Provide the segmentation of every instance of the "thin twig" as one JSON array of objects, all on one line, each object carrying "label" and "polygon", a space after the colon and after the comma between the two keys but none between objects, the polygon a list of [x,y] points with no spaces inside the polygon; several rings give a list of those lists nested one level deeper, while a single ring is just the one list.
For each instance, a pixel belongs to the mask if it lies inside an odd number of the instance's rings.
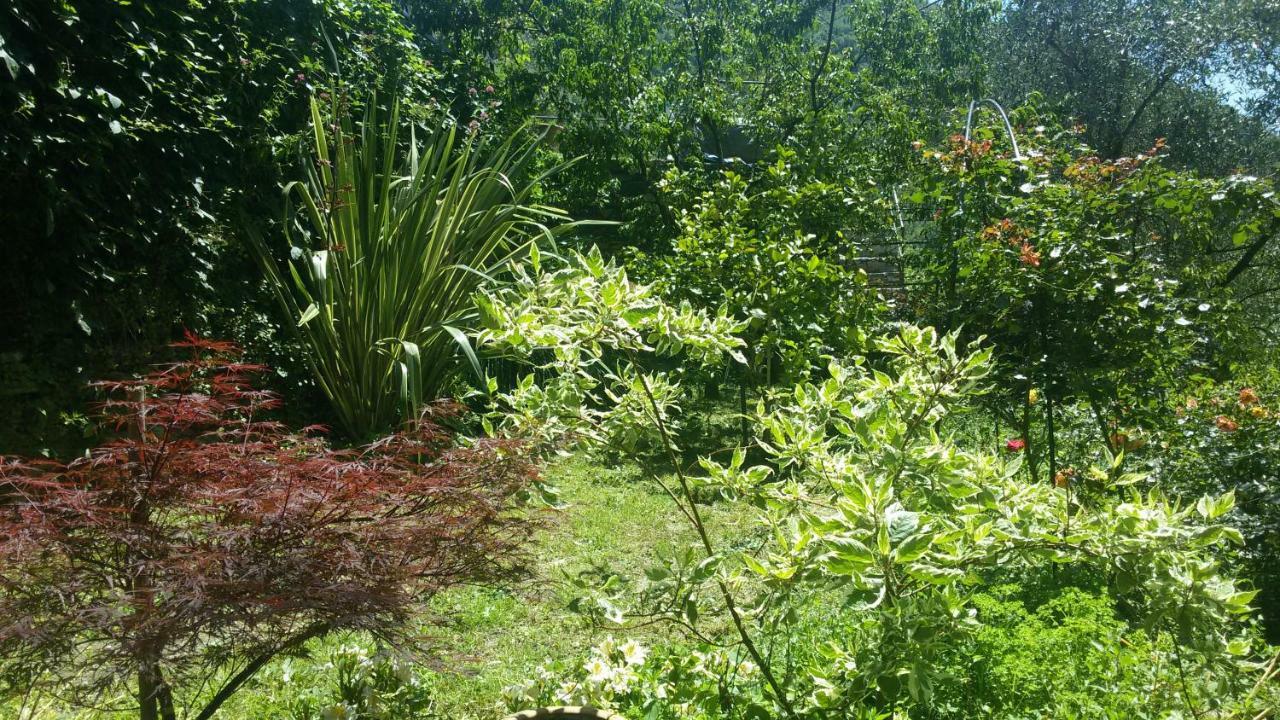
[{"label": "thin twig", "polygon": [[[638,373],[639,377],[662,441],[674,469],[689,510],[689,517],[697,532],[707,557],[714,557],[715,551],[698,509],[686,477],[675,453],[666,424],[644,373]],[[749,654],[760,669],[775,698],[782,707],[787,717],[794,720],[796,715],[789,699],[760,652],[745,625],[737,608],[734,596],[723,579],[717,578],[716,582],[720,590],[735,628]],[[638,367],[633,354],[629,353],[633,365]]]}]

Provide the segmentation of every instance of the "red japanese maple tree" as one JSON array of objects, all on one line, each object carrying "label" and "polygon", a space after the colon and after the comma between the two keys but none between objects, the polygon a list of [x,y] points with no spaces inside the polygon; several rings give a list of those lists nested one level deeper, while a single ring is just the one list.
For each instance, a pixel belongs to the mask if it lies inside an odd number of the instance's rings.
[{"label": "red japanese maple tree", "polygon": [[[269,660],[327,632],[364,629],[398,643],[413,612],[435,593],[452,585],[506,579],[518,571],[529,521],[513,510],[517,496],[537,474],[532,456],[515,442],[488,440],[461,447],[428,415],[410,429],[358,450],[331,449],[314,428],[294,433],[266,417],[278,398],[253,387],[249,379],[263,368],[240,363],[234,346],[192,338],[177,346],[186,357],[139,380],[102,384],[109,397],[101,412],[116,438],[71,463],[0,457],[0,671],[12,690],[43,684],[86,701],[107,690],[133,690],[142,720],[177,718],[177,706],[187,706],[183,716],[206,720]],[[211,690],[193,691],[216,678]]]}]

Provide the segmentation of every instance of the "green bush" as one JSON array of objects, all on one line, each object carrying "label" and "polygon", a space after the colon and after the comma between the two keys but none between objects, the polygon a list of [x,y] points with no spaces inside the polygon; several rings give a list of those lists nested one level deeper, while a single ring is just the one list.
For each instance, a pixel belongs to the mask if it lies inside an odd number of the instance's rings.
[{"label": "green bush", "polygon": [[[1164,718],[1179,705],[1169,685],[1175,678],[1163,660],[1168,647],[1156,647],[1146,632],[1130,628],[1109,595],[1067,587],[1039,605],[1030,605],[1018,586],[997,586],[972,599],[980,625],[968,642],[961,645],[950,659],[949,680],[940,683],[934,718],[999,718]],[[1153,694],[1153,686],[1163,690]]]},{"label": "green bush", "polygon": [[307,100],[314,87],[329,85],[335,72],[363,94],[388,85],[410,98],[426,100],[436,74],[421,62],[391,0],[219,0],[214,2],[17,0],[0,9],[0,150],[6,170],[0,177],[0,213],[5,261],[21,271],[0,276],[0,392],[5,407],[0,448],[17,451],[78,451],[85,442],[73,428],[60,426],[57,415],[82,405],[86,381],[142,366],[150,352],[181,335],[184,327],[221,336],[248,327],[263,296],[246,254],[223,225],[228,201],[241,199],[257,218],[278,218],[280,167],[294,163],[295,139],[308,123]]},{"label": "green bush", "polygon": [[287,205],[284,233],[289,258],[281,265],[250,218],[243,223],[291,326],[296,327],[314,378],[330,401],[342,427],[352,438],[365,439],[415,416],[424,403],[438,398],[455,366],[455,357],[471,351],[457,325],[464,323],[480,280],[497,271],[533,236],[564,230],[564,216],[557,210],[532,203],[530,196],[542,176],[528,177],[541,136],[521,131],[493,148],[475,139],[476,123],[468,130],[446,124],[427,130],[402,127],[398,103],[384,117],[375,103],[368,104],[359,131],[354,131],[342,97],[335,97],[327,116],[317,101],[311,104],[313,144],[305,179],[284,186]]}]

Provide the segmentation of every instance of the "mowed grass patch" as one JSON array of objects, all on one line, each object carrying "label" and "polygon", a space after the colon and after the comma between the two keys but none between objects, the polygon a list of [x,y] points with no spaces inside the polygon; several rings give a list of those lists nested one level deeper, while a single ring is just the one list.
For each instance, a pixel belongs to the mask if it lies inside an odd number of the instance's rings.
[{"label": "mowed grass patch", "polygon": [[[638,580],[645,569],[658,563],[661,547],[686,545],[696,542],[696,534],[663,491],[632,465],[610,467],[575,457],[548,468],[547,479],[559,486],[565,508],[549,513],[548,528],[537,537],[535,578],[509,591],[474,589],[450,592],[437,598],[434,607],[451,618],[432,643],[436,657],[449,665],[434,672],[436,695],[445,717],[492,717],[503,688],[529,677],[548,659],[575,660],[606,636],[639,637],[651,643],[677,639],[661,625],[634,631],[623,628],[595,627],[567,608],[576,593],[569,579],[581,573],[616,573]],[[711,525],[722,532],[732,533],[737,519],[724,504],[703,508]]]},{"label": "mowed grass patch", "polygon": [[[697,536],[663,490],[633,465],[613,465],[576,456],[552,463],[545,472],[547,480],[559,488],[563,508],[538,511],[543,527],[535,531],[530,578],[509,588],[460,588],[436,596],[420,629],[422,645],[414,671],[427,685],[434,706],[420,717],[477,720],[502,717],[502,689],[527,678],[549,659],[575,663],[608,635],[638,638],[650,644],[680,640],[671,627],[660,624],[635,630],[594,625],[568,608],[577,592],[569,579],[581,573],[617,573],[638,581],[646,568],[658,564],[660,547],[684,547],[697,542]],[[345,633],[309,643],[303,656],[275,659],[223,707],[217,717],[294,720],[303,706],[320,707],[334,703],[339,674],[332,662],[343,649],[358,648],[371,655],[377,650],[376,642],[361,633]],[[134,717],[137,713],[90,711],[46,698],[33,713],[22,714],[31,720],[113,720]],[[726,503],[700,506],[713,533],[726,539],[738,537],[745,517]],[[0,717],[20,717],[16,704],[0,704]],[[117,698],[111,705],[127,706],[129,698]]]}]

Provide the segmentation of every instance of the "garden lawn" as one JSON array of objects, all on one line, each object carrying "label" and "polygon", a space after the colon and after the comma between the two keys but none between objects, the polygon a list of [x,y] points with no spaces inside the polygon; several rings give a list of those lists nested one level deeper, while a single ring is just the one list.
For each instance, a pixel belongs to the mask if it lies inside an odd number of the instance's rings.
[{"label": "garden lawn", "polygon": [[[610,468],[577,458],[550,467],[546,476],[559,486],[566,507],[550,516],[551,526],[538,538],[536,578],[513,592],[472,589],[443,594],[434,605],[453,619],[434,642],[437,657],[452,668],[435,672],[436,692],[443,718],[494,718],[503,688],[528,677],[547,659],[575,660],[607,635],[635,637],[647,642],[660,641],[670,629],[662,624],[636,632],[623,629],[595,628],[567,608],[576,593],[568,579],[584,572],[618,573],[641,578],[644,569],[656,564],[658,548],[667,545],[685,546],[697,540],[693,531],[660,488],[633,467]],[[706,508],[710,523],[722,532],[730,533],[741,518],[727,514],[728,503]]]},{"label": "garden lawn", "polygon": [[[534,540],[532,578],[510,589],[469,588],[442,593],[432,604],[436,622],[423,622],[423,660],[413,668],[429,688],[435,704],[429,715],[456,720],[503,717],[502,689],[530,676],[550,658],[574,663],[605,636],[636,637],[647,644],[673,638],[665,624],[636,631],[594,627],[567,607],[576,594],[569,579],[585,572],[618,572],[637,578],[656,561],[658,549],[665,545],[686,545],[696,538],[661,489],[632,466],[613,467],[574,456],[549,466],[545,477],[559,488],[563,509],[542,511],[547,523]],[[367,637],[345,633],[309,644],[306,656],[275,660],[220,710],[219,719],[293,718],[293,709],[309,697],[315,706],[333,702],[338,674],[331,661],[344,648],[374,652],[375,644]],[[79,710],[47,700],[28,718],[35,720],[106,720],[118,715],[106,712]],[[720,533],[733,535],[745,517],[730,515],[727,504],[704,508],[709,524]],[[18,705],[0,705],[0,717],[18,717]]]}]

